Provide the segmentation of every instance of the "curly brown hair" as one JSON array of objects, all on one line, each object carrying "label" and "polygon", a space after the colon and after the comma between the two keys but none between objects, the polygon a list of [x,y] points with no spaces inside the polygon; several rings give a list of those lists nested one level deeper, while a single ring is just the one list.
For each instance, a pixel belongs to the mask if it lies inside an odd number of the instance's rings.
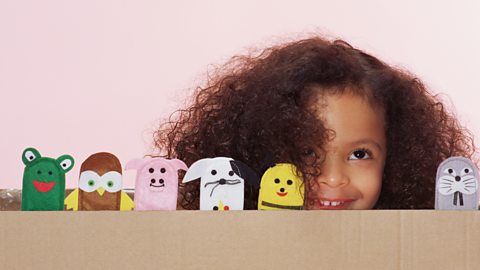
[{"label": "curly brown hair", "polygon": [[[329,41],[318,36],[268,48],[256,56],[236,56],[209,77],[206,86],[197,88],[192,105],[173,114],[155,133],[155,147],[164,150],[165,157],[178,157],[189,165],[201,158],[227,156],[246,163],[261,176],[265,168],[265,161],[270,158],[278,162],[287,162],[295,164],[308,182],[321,173],[319,169],[324,155],[321,148],[330,138],[329,132],[311,109],[311,100],[323,94],[351,91],[368,98],[372,104],[381,106],[385,114],[387,145],[387,155],[384,169],[381,194],[375,209],[394,209],[433,208],[434,203],[436,168],[443,160],[451,156],[464,156],[471,159],[476,150],[471,133],[460,125],[455,117],[449,113],[437,96],[431,94],[420,80],[407,72],[393,67],[341,40]],[[180,187],[179,206],[186,209],[198,209],[199,184],[194,182]],[[256,191],[248,190],[246,195],[245,208],[256,209]],[[306,158],[312,150],[316,148],[314,158]]]}]

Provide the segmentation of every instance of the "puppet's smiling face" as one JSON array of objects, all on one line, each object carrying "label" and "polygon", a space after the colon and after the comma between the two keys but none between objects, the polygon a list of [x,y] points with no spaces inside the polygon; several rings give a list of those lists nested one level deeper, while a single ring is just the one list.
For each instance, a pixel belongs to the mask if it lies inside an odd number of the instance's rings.
[{"label": "puppet's smiling face", "polygon": [[269,206],[275,208],[283,208],[288,209],[288,207],[295,207],[299,208],[303,206],[304,195],[303,192],[302,179],[297,175],[295,166],[288,164],[279,164],[266,171],[262,178],[259,199],[260,205]]},{"label": "puppet's smiling face", "polygon": [[177,172],[170,167],[166,162],[160,161],[153,161],[144,166],[144,168],[140,171],[141,179],[141,184],[149,190],[153,192],[162,192],[172,189],[173,185],[178,184],[173,181],[177,182]]},{"label": "puppet's smiling face", "polygon": [[59,177],[60,172],[58,168],[55,163],[48,160],[44,160],[36,163],[27,169],[26,176],[27,180],[37,191],[42,193],[51,191],[57,184]]}]

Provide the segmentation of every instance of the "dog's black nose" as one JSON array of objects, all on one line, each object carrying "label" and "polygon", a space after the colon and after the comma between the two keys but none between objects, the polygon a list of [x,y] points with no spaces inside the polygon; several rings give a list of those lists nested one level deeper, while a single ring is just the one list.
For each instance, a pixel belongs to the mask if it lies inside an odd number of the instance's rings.
[{"label": "dog's black nose", "polygon": [[461,177],[460,176],[456,176],[455,179],[457,182],[461,180]]},{"label": "dog's black nose", "polygon": [[220,185],[222,185],[226,184],[226,180],[224,179],[220,179],[219,182]]}]

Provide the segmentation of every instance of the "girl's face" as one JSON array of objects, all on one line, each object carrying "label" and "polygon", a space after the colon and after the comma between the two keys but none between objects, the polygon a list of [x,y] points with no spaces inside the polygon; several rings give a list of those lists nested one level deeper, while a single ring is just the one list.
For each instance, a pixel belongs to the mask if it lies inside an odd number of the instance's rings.
[{"label": "girl's face", "polygon": [[384,125],[384,114],[382,110],[371,106],[367,99],[353,94],[339,94],[337,95],[327,95],[316,105],[319,116],[324,122],[327,128],[334,132],[333,138],[325,146],[326,155],[321,167],[321,175],[316,178],[310,189],[307,199],[307,208],[312,209],[333,209],[369,209],[373,208],[379,197],[386,154],[386,141]]}]

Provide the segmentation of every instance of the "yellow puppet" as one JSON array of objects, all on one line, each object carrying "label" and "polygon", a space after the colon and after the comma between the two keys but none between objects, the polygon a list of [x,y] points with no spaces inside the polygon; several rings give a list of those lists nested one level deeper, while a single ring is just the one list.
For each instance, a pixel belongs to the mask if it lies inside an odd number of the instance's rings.
[{"label": "yellow puppet", "polygon": [[260,187],[258,205],[258,210],[299,210],[303,209],[304,201],[304,187],[302,177],[297,175],[297,170],[294,165],[285,163],[280,163],[268,169],[264,174],[261,180]]}]

